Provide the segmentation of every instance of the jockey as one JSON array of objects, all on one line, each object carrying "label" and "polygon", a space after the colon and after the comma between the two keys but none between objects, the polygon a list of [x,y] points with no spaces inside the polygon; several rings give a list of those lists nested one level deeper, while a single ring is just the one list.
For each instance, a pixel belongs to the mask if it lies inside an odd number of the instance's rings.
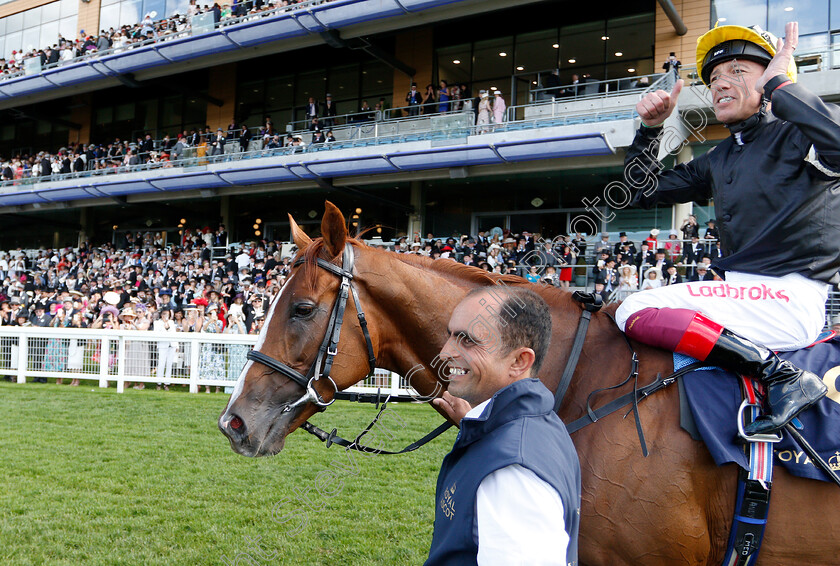
[{"label": "jockey", "polygon": [[632,294],[615,312],[618,324],[629,337],[646,344],[669,349],[762,381],[767,386],[766,413],[745,429],[750,434],[774,432],[825,395],[827,388],[819,377],[778,358],[774,352],[798,349],[812,344],[823,327],[828,289],[840,279],[840,107],[829,105],[797,83],[793,54],[798,38],[798,24],[788,22],[784,44],[760,29],[729,25],[712,29],[698,39],[697,60],[703,82],[711,89],[715,115],[729,130],[730,136],[710,151],[666,172],[656,159],[665,119],[673,112],[683,81],[679,79],[670,94],[661,90],[647,95],[635,106],[642,122],[624,162],[636,190],[633,203],[642,207],[713,199],[723,253],[712,266],[726,280],[689,282]]}]

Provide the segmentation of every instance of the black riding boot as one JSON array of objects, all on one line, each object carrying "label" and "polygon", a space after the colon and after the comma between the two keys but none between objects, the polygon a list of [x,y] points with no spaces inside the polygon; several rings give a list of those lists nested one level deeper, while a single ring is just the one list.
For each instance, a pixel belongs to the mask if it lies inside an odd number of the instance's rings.
[{"label": "black riding boot", "polygon": [[769,433],[781,428],[801,412],[813,405],[827,393],[827,387],[817,375],[798,368],[789,362],[781,359],[771,351],[727,330],[723,330],[705,361],[743,375],[759,379],[766,387],[766,407],[769,412],[744,428],[747,434]]}]

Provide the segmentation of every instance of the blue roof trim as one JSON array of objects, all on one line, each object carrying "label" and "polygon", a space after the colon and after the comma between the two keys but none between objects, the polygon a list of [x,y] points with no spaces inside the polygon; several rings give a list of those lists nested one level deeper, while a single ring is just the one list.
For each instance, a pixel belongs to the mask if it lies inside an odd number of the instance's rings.
[{"label": "blue roof trim", "polygon": [[[402,144],[393,144],[378,148],[391,150],[372,155],[339,156],[328,159],[313,159],[317,154],[259,158],[208,165],[199,171],[180,168],[162,169],[122,174],[112,177],[88,177],[30,185],[14,192],[0,193],[0,206],[4,206],[147,193],[162,193],[240,185],[294,182],[294,181],[412,171],[580,156],[611,155],[614,151],[603,132],[594,132],[587,134],[556,136],[491,143],[465,144],[406,151],[397,151]],[[310,161],[301,158],[314,157]]]},{"label": "blue roof trim", "polygon": [[165,41],[51,69],[38,74],[0,81],[0,99],[34,94],[67,86],[127,73],[134,73],[174,62],[183,61],[213,53],[227,52],[262,44],[321,32],[360,23],[398,16],[456,3],[475,0],[336,0],[331,2],[244,22],[203,34]]}]

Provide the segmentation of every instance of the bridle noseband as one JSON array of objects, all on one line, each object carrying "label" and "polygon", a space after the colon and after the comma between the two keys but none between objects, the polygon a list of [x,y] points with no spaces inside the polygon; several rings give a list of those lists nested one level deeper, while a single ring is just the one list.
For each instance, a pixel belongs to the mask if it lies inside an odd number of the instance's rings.
[{"label": "bridle noseband", "polygon": [[[316,405],[321,412],[335,401],[335,394],[328,402],[314,389],[314,383],[322,379],[328,380],[337,394],[338,388],[330,374],[334,358],[337,354],[341,331],[348,297],[352,296],[368,350],[370,374],[376,369],[376,360],[366,320],[355,288],[352,284],[355,256],[352,246],[349,242],[345,245],[342,268],[321,258],[316,258],[317,265],[341,278],[340,288],[316,359],[306,375],[262,352],[253,349],[247,355],[247,359],[261,364],[285,376],[301,386],[306,391],[301,397],[283,409],[284,413],[310,402]],[[297,266],[303,264],[306,260],[302,257],[293,264]]]}]

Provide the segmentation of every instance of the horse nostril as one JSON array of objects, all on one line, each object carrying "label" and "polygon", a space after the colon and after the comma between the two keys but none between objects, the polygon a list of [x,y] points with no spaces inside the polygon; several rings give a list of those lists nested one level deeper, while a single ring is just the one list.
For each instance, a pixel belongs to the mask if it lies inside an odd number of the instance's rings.
[{"label": "horse nostril", "polygon": [[236,430],[240,429],[243,425],[244,424],[240,417],[236,416],[232,416],[234,417],[229,421],[229,425],[232,429]]}]

